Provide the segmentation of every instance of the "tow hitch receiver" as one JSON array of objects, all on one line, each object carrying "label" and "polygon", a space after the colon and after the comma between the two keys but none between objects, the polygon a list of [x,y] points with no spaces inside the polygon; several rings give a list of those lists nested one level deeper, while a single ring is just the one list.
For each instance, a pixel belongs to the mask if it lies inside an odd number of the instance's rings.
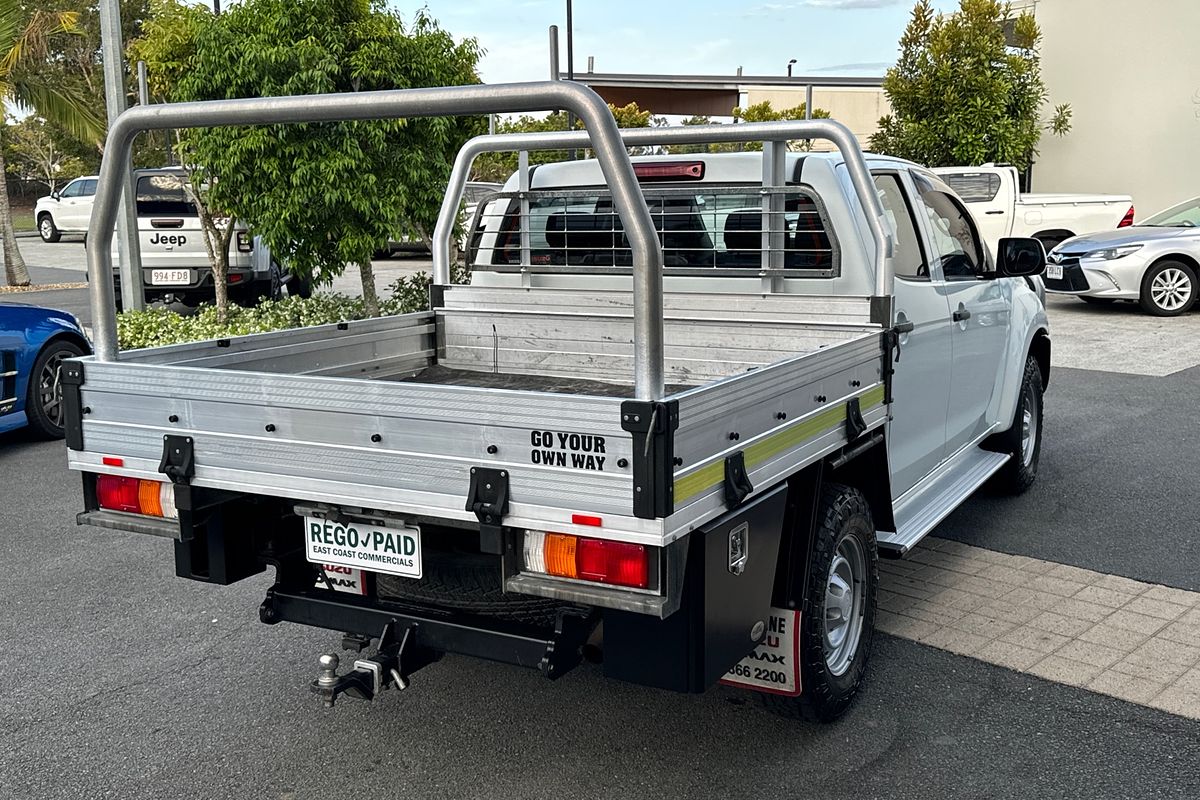
[{"label": "tow hitch receiver", "polygon": [[373,657],[355,660],[353,669],[340,676],[337,673],[339,658],[336,654],[326,654],[319,657],[320,675],[311,684],[312,691],[321,696],[326,707],[332,707],[340,694],[347,693],[350,697],[371,701],[385,689],[393,686],[401,690],[408,688],[411,674],[440,658],[440,654],[419,646],[416,642],[418,623],[409,623],[401,628],[393,619],[386,624],[379,638],[379,646]]}]

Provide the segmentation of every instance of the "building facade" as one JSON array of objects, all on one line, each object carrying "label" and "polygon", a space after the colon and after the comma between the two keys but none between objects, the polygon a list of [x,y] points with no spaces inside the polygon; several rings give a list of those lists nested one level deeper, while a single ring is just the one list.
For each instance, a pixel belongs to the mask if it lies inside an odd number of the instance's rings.
[{"label": "building facade", "polygon": [[1062,102],[1072,105],[1072,130],[1063,137],[1044,135],[1031,177],[1034,191],[1132,193],[1139,218],[1200,194],[1200,16],[1200,0],[1038,0],[1020,4],[1033,12],[1042,32],[1042,72],[1049,94],[1049,108]]}]

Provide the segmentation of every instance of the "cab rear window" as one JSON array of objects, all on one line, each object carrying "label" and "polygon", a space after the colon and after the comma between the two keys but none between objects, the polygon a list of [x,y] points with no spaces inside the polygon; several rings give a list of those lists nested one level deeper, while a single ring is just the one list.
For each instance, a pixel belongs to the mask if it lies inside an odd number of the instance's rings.
[{"label": "cab rear window", "polygon": [[[799,187],[788,187],[777,201],[776,209],[764,215],[762,194],[740,190],[666,190],[645,195],[664,252],[664,267],[758,269],[763,267],[764,228],[775,235],[773,246],[783,253],[777,262],[784,269],[831,274],[836,268],[835,250],[822,209],[811,194]],[[531,193],[529,204],[529,257],[531,266],[596,267],[631,267],[632,255],[621,222],[607,193],[580,189],[559,194]],[[491,263],[498,265],[518,265],[522,263],[519,202],[512,198],[503,217]]]},{"label": "cab rear window", "polygon": [[175,175],[144,175],[137,178],[136,186],[136,207],[138,216],[196,216],[197,212],[184,190],[183,177]]},{"label": "cab rear window", "polygon": [[968,203],[990,202],[994,199],[1000,190],[1001,180],[999,176],[991,173],[962,173],[958,174],[944,174],[940,176],[959,196],[962,200]]}]

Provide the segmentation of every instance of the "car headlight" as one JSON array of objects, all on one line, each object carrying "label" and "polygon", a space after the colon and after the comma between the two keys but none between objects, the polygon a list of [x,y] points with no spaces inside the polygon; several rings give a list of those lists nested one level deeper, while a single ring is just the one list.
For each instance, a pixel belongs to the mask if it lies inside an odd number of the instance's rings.
[{"label": "car headlight", "polygon": [[1129,255],[1141,249],[1143,245],[1139,244],[1135,244],[1090,251],[1083,254],[1082,258],[1096,258],[1104,260],[1115,260]]}]

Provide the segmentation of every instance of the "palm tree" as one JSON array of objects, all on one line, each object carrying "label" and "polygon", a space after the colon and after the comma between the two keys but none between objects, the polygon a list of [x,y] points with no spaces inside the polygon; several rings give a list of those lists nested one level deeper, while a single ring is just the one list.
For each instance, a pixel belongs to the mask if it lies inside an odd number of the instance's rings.
[{"label": "palm tree", "polygon": [[[0,0],[0,100],[21,110],[59,124],[75,135],[98,142],[104,137],[105,125],[88,106],[84,99],[53,85],[35,68],[47,60],[49,39],[55,35],[78,33],[78,13],[31,10],[19,0]],[[0,147],[0,231],[7,284],[26,287],[31,281],[14,235],[3,152]],[[0,138],[4,133],[4,114],[0,110]]]}]

